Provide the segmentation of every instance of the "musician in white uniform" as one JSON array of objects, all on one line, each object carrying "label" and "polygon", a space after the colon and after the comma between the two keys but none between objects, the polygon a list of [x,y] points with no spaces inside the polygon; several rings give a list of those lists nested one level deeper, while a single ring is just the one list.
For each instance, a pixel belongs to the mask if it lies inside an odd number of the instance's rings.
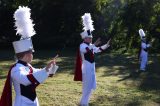
[{"label": "musician in white uniform", "polygon": [[[83,40],[83,43],[80,44],[80,48],[79,48],[81,60],[77,60],[80,61],[82,61],[82,64],[77,64],[79,68],[79,66],[81,66],[82,74],[82,86],[83,86],[82,91],[82,95],[80,103],[81,106],[88,106],[89,101],[92,91],[96,89],[96,80],[95,69],[95,65],[94,54],[97,53],[101,52],[109,47],[109,42],[106,44],[100,47],[96,47],[97,44],[99,44],[99,40],[97,40],[95,44],[92,44],[92,37],[93,37],[91,33],[94,29],[92,23],[93,21],[91,19],[90,13],[86,13],[82,16],[84,28],[84,32],[81,33],[81,36]],[[74,77],[75,82],[76,81],[81,81],[81,79],[79,79],[76,76],[80,76],[78,74],[76,75],[76,73],[80,73],[79,72],[75,72],[75,79]]]},{"label": "musician in white uniform", "polygon": [[13,45],[17,59],[17,62],[13,65],[11,67],[9,71],[7,79],[2,95],[0,102],[0,106],[12,106],[12,93],[11,86],[12,86],[10,82],[12,82],[14,87],[15,93],[15,97],[14,106],[39,106],[38,97],[37,99],[36,91],[36,87],[40,84],[42,83],[48,78],[49,74],[48,74],[50,70],[51,66],[55,65],[55,59],[51,60],[46,66],[45,68],[39,69],[34,68],[30,63],[32,62],[33,56],[32,52],[34,51],[32,43],[31,38],[35,33],[34,29],[33,28],[32,20],[30,18],[30,9],[27,7],[19,7],[19,9],[17,9],[14,15],[16,27],[17,27],[17,34],[22,37],[21,38],[20,40],[16,41],[13,42]]},{"label": "musician in white uniform", "polygon": [[144,72],[145,70],[146,72],[146,67],[148,60],[148,49],[149,49],[151,45],[148,43],[147,43],[144,31],[141,29],[140,28],[139,32],[141,39],[141,46],[140,59],[140,71]]}]

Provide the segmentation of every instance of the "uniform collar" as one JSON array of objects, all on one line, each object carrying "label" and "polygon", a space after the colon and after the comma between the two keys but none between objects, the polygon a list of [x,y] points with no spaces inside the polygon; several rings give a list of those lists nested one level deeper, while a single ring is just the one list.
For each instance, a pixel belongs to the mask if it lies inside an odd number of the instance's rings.
[{"label": "uniform collar", "polygon": [[90,45],[90,43],[84,42],[85,44]]},{"label": "uniform collar", "polygon": [[142,40],[141,39],[142,43],[148,43],[146,41]]},{"label": "uniform collar", "polygon": [[28,66],[27,62],[21,61],[23,60],[18,60],[17,64],[18,63],[19,63],[25,66]]}]

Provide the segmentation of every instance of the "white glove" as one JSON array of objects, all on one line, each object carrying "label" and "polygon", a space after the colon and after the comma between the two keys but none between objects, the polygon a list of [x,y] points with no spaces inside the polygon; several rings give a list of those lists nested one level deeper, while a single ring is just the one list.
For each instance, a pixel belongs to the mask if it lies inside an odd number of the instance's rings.
[{"label": "white glove", "polygon": [[110,45],[108,43],[102,46],[100,47],[104,50],[107,49]]},{"label": "white glove", "polygon": [[148,44],[147,43],[147,47],[150,47],[152,45]]},{"label": "white glove", "polygon": [[51,65],[50,69],[49,70],[48,74],[51,75],[55,74],[59,67],[60,66],[55,65]]}]

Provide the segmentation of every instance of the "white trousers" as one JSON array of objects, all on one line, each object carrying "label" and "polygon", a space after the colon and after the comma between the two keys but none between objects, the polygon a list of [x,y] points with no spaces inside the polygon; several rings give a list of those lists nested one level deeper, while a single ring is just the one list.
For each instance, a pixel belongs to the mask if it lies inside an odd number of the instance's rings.
[{"label": "white trousers", "polygon": [[92,93],[92,89],[88,90],[83,87],[84,88],[82,92],[82,98],[81,96],[80,106],[88,106],[88,105],[90,98],[90,97]]},{"label": "white trousers", "polygon": [[88,106],[91,94],[92,94],[92,90],[96,88],[95,76],[93,75],[92,77],[90,73],[90,75],[84,74],[81,76],[83,77],[82,86],[82,95],[80,103],[81,106]]},{"label": "white trousers", "polygon": [[95,67],[95,63],[92,63],[92,64],[87,61],[83,61],[82,68],[82,96],[80,101],[80,105],[83,106],[88,106],[91,94],[92,94],[92,90],[95,90],[96,88],[96,82]]},{"label": "white trousers", "polygon": [[16,96],[15,98],[14,105],[12,106],[39,106],[38,98],[35,99],[35,101],[32,101],[25,97],[21,96]]},{"label": "white trousers", "polygon": [[140,70],[141,70],[145,71],[148,59],[148,54],[141,54],[141,59],[140,66]]}]

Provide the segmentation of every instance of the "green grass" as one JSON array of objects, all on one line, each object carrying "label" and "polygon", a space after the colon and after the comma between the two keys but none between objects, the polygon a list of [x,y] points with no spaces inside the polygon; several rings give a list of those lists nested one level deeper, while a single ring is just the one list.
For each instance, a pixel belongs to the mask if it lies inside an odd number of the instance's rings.
[{"label": "green grass", "polygon": [[[121,55],[112,53],[104,53],[100,55],[96,55],[97,89],[93,93],[90,102],[90,106],[159,106],[160,104],[160,55],[149,55],[149,62],[147,72],[138,74],[136,72],[139,66],[137,57],[129,54],[125,54]],[[59,58],[57,63],[60,67],[58,71],[54,77],[48,79],[42,84],[37,88],[37,92],[39,100],[41,106],[77,106],[79,102],[81,95],[81,89],[82,87],[80,82],[74,82],[73,79],[74,62],[75,58],[75,53],[71,51],[63,51]],[[0,53],[0,91],[0,95],[1,95],[6,76],[8,70],[10,65],[14,62],[12,59],[13,52],[5,51]],[[51,52],[47,51],[37,51],[34,55],[34,60],[32,65],[36,67],[44,67],[45,65],[55,54]]]}]

